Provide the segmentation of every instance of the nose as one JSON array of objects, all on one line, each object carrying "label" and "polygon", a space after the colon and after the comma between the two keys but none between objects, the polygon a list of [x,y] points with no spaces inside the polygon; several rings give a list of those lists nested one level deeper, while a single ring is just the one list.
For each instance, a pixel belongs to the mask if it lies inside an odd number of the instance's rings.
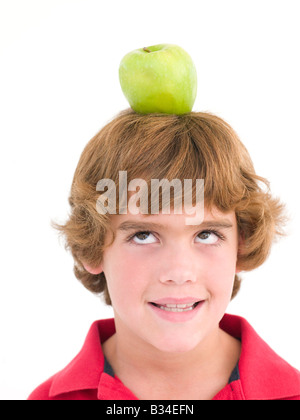
[{"label": "nose", "polygon": [[182,250],[178,252],[169,253],[169,255],[166,255],[161,266],[160,279],[161,282],[164,283],[176,284],[180,285],[188,282],[192,283],[196,282],[197,278],[197,271],[195,266],[195,262],[192,255],[186,250]]}]

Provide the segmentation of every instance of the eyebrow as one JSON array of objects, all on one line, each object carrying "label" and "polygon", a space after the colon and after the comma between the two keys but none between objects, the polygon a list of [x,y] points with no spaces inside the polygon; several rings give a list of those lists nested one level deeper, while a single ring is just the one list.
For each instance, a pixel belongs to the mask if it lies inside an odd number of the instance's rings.
[{"label": "eyebrow", "polygon": [[[162,224],[151,222],[143,222],[125,221],[118,226],[117,230],[124,231],[130,231],[134,230],[141,231],[164,230],[168,230],[167,226]],[[190,225],[186,226],[188,231],[194,230],[203,229],[201,230],[208,229],[229,229],[233,227],[232,223],[228,220],[219,220],[205,221],[199,225]]]}]

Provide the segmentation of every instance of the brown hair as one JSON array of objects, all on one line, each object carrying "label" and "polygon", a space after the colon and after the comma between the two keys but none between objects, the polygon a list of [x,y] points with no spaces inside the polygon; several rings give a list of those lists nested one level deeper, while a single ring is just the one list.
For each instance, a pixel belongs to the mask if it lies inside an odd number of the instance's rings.
[{"label": "brown hair", "polygon": [[[64,225],[53,224],[65,236],[67,249],[71,251],[75,262],[74,271],[76,276],[86,288],[95,293],[104,292],[106,304],[111,304],[104,273],[96,275],[91,274],[84,268],[83,263],[95,268],[101,263],[106,235],[110,227],[109,214],[102,215],[97,212],[96,204],[99,193],[95,190],[99,180],[107,178],[112,180],[118,185],[119,171],[127,171],[127,181],[142,177],[150,185],[150,179],[192,179],[194,184],[197,179],[205,179],[204,193],[205,206],[209,208],[213,206],[224,212],[235,210],[239,231],[244,240],[243,248],[239,250],[237,264],[239,269],[247,271],[260,266],[268,256],[275,236],[283,234],[282,228],[285,220],[283,211],[284,207],[279,200],[271,196],[268,181],[256,174],[250,157],[245,147],[231,127],[220,118],[209,113],[192,112],[184,115],[151,114],[145,115],[138,114],[130,109],[122,112],[95,135],[87,145],[80,158],[74,177],[69,201],[72,212]],[[233,289],[232,298],[237,294],[240,286],[240,278],[236,276]]]}]

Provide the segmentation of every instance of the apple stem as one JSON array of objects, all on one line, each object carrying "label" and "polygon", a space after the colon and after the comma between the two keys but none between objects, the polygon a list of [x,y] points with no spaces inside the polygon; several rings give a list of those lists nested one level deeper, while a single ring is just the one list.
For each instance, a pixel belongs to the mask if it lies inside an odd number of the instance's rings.
[{"label": "apple stem", "polygon": [[151,51],[147,48],[145,47],[142,49],[146,52],[151,53]]}]

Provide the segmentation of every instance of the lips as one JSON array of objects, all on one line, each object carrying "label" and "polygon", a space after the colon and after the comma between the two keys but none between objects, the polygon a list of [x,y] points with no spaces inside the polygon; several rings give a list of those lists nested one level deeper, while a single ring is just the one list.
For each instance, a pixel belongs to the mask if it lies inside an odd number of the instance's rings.
[{"label": "lips", "polygon": [[148,301],[148,306],[152,313],[157,317],[165,321],[175,323],[182,323],[189,322],[194,319],[198,317],[198,314],[202,312],[202,309],[206,301],[197,297],[188,297],[179,299],[177,298],[164,298],[152,301]]},{"label": "lips", "polygon": [[188,297],[184,298],[166,298],[157,300],[150,302],[152,305],[158,308],[168,312],[185,312],[192,311],[202,300],[197,298],[191,297]]}]

